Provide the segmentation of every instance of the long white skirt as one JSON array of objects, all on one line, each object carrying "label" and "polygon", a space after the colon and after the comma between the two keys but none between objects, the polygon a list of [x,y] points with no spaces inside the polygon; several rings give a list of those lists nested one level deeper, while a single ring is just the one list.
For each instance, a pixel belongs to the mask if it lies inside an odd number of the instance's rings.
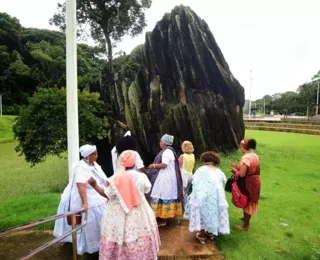
[{"label": "long white skirt", "polygon": [[230,234],[230,228],[229,219],[228,208],[226,207],[220,207],[220,218],[219,233],[224,234]]},{"label": "long white skirt", "polygon": [[[77,251],[78,255],[82,255],[85,253],[91,254],[99,251],[99,245],[101,229],[101,222],[105,209],[105,203],[96,206],[88,209],[88,213],[87,224],[84,228],[77,231]],[[73,228],[67,224],[67,220],[65,216],[64,218],[57,219],[55,223],[53,234],[56,238],[71,230]],[[57,214],[62,214],[68,211],[68,207],[60,203]],[[68,242],[72,242],[72,236],[70,235],[61,241]]]}]

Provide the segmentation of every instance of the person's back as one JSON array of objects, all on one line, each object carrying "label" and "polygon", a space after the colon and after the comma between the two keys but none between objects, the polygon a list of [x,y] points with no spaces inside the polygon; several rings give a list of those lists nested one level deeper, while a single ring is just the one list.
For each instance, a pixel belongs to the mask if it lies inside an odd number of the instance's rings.
[{"label": "person's back", "polygon": [[114,174],[125,170],[125,169],[120,163],[119,159],[119,155],[123,152],[127,150],[131,150],[135,151],[136,156],[136,160],[134,168],[137,170],[143,171],[144,167],[144,164],[138,152],[136,152],[136,142],[134,138],[132,137],[130,132],[128,131],[124,137],[120,138],[117,142],[116,146],[111,150],[112,159]]},{"label": "person's back", "polygon": [[220,220],[219,233],[226,234],[230,234],[230,230],[229,217],[228,210],[229,206],[227,201],[225,192],[224,187],[226,183],[227,179],[224,173],[218,168],[213,168],[211,169],[212,173],[212,180],[214,181],[217,188],[218,194],[219,206],[220,216]]},{"label": "person's back", "polygon": [[182,179],[183,183],[184,195],[185,200],[186,200],[188,195],[188,191],[192,181],[192,177],[195,164],[195,158],[194,153],[193,155],[194,149],[193,144],[189,141],[184,141],[181,146],[181,149],[183,153],[179,158],[179,162]]},{"label": "person's back", "polygon": [[186,174],[191,175],[193,174],[193,170],[195,165],[195,157],[193,153],[185,153],[181,156],[183,156],[183,161],[181,169],[186,173]]},{"label": "person's back", "polygon": [[156,259],[160,244],[160,239],[155,216],[144,195],[149,192],[151,188],[151,184],[146,175],[133,169],[137,154],[133,151],[127,150],[120,155],[120,163],[126,170],[112,176],[109,180],[110,184],[104,192],[109,199],[106,208],[105,214],[101,223],[101,234],[99,256],[99,260],[120,259],[132,260],[141,259]]},{"label": "person's back", "polygon": [[193,184],[192,192],[188,198],[186,206],[185,217],[189,218],[189,232],[199,231],[196,236],[201,244],[205,244],[207,238],[213,240],[218,233],[229,234],[230,232],[229,225],[228,206],[223,188],[223,184],[225,177],[223,172],[217,167],[220,163],[220,159],[217,153],[211,152],[205,152],[200,157],[200,162],[204,163],[205,165],[197,169],[193,177],[192,186]]}]

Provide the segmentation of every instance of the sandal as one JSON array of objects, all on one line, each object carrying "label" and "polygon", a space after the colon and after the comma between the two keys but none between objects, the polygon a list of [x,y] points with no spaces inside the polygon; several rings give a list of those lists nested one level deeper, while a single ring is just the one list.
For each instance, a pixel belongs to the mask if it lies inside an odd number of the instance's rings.
[{"label": "sandal", "polygon": [[206,238],[200,237],[200,233],[198,231],[196,234],[196,238],[198,239],[200,243],[204,245],[205,243],[206,245]]},{"label": "sandal", "polygon": [[237,225],[236,227],[238,230],[245,231],[249,231],[249,228],[247,227],[245,227],[241,225]]},{"label": "sandal", "polygon": [[211,233],[207,232],[204,233],[209,237],[209,239],[212,241],[214,241],[215,237],[215,235]]}]

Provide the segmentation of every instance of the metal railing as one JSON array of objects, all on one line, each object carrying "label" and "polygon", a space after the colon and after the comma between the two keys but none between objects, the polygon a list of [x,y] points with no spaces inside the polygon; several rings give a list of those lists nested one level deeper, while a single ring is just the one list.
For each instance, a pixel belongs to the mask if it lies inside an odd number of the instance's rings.
[{"label": "metal railing", "polygon": [[24,225],[18,226],[2,231],[0,231],[0,237],[11,234],[19,232],[45,223],[56,220],[61,218],[66,217],[71,215],[72,229],[61,236],[50,241],[39,247],[26,256],[25,256],[19,259],[21,260],[25,260],[30,259],[34,256],[40,252],[53,245],[72,234],[73,256],[73,260],[77,260],[77,245],[76,232],[81,229],[86,225],[87,221],[87,213],[85,212],[84,220],[82,224],[80,226],[76,226],[76,215],[80,212],[84,212],[83,208],[82,210],[70,211],[69,212],[62,214],[56,215],[46,218],[35,221],[32,222]]}]

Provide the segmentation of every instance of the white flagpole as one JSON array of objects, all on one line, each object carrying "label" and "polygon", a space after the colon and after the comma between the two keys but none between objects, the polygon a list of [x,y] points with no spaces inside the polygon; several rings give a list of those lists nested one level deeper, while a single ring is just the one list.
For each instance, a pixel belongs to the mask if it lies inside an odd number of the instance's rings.
[{"label": "white flagpole", "polygon": [[316,109],[316,116],[318,116],[319,106],[319,84],[320,78],[318,81],[317,90],[317,94]]},{"label": "white flagpole", "polygon": [[252,84],[252,70],[250,70],[250,84],[249,99],[249,120],[251,117],[251,98]]},{"label": "white flagpole", "polygon": [[66,52],[67,70],[66,68],[67,85],[66,89],[67,93],[67,130],[68,152],[68,159],[69,181],[71,177],[71,171],[74,165],[78,162],[79,158],[79,138],[78,115],[78,99],[77,76],[77,53],[76,30],[76,0],[67,0],[66,11]]}]

